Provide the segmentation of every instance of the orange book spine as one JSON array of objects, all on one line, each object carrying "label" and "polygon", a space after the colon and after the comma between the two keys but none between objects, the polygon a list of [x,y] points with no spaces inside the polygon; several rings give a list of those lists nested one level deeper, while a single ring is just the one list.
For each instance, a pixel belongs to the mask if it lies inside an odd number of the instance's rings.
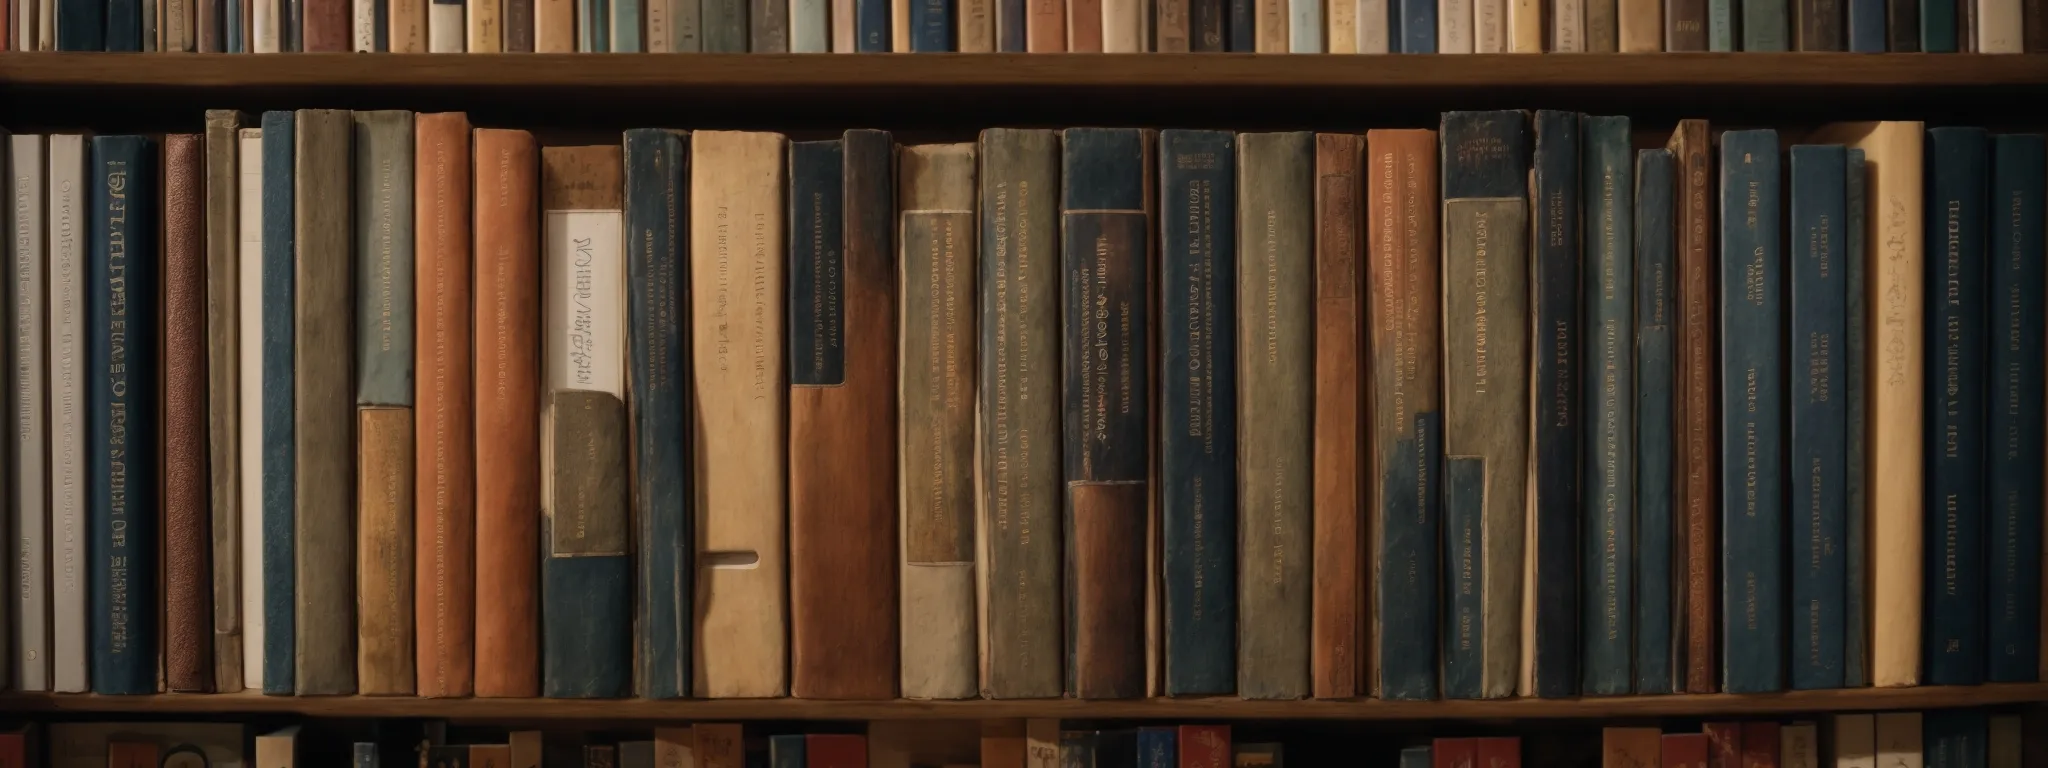
[{"label": "orange book spine", "polygon": [[466,697],[472,693],[475,595],[475,471],[473,446],[470,327],[470,130],[466,115],[459,113],[419,114],[416,119],[415,225],[416,349],[415,444],[416,476],[416,653],[419,696]]}]

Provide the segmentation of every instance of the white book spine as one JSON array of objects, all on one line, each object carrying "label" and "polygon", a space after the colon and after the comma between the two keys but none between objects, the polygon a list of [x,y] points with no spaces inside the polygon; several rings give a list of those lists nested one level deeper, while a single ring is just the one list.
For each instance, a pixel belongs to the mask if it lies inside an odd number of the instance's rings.
[{"label": "white book spine", "polygon": [[464,3],[459,0],[448,2],[444,0],[430,0],[428,7],[429,53],[464,53],[465,27]]},{"label": "white book spine", "polygon": [[1437,54],[1473,54],[1473,0],[1438,0]]},{"label": "white book spine", "polygon": [[1507,10],[1508,0],[1471,0],[1473,9],[1474,38],[1473,44],[1475,53],[1504,53],[1507,49]]},{"label": "white book spine", "polygon": [[253,0],[251,21],[254,53],[280,53],[280,35],[281,0]]},{"label": "white book spine", "polygon": [[354,52],[375,52],[376,0],[352,0],[352,44]]},{"label": "white book spine", "polygon": [[85,420],[84,331],[87,232],[86,141],[83,135],[54,135],[49,138],[50,172],[50,224],[47,236],[50,245],[49,356],[51,524],[51,585],[53,687],[60,692],[84,692],[90,687],[87,666],[90,647],[87,623],[87,550]]},{"label": "white book spine", "polygon": [[[665,53],[674,52],[673,3],[669,0],[648,0],[646,7],[646,50],[651,53]],[[797,21],[792,17],[793,30]]]},{"label": "white book spine", "polygon": [[1325,49],[1323,36],[1324,28],[1322,0],[1288,0],[1289,20],[1289,49],[1291,53],[1324,53]]},{"label": "white book spine", "polygon": [[1976,0],[1977,6],[1974,20],[1978,52],[1989,54],[2017,54],[2023,52],[2022,34],[2023,30],[2021,0]]},{"label": "white book spine", "polygon": [[37,3],[32,0],[19,0],[11,6],[12,20],[12,36],[10,40],[11,46],[16,51],[35,51],[37,22],[36,15]]},{"label": "white book spine", "polygon": [[1551,51],[1561,53],[1585,52],[1584,11],[1584,0],[1554,0],[1551,35],[1552,39]]},{"label": "white book spine", "polygon": [[[1391,52],[1391,38],[1394,33],[1391,27],[1389,0],[1357,0],[1357,53],[1382,54]],[[1341,3],[1345,0],[1334,0]]]},{"label": "white book spine", "polygon": [[239,397],[241,529],[241,625],[243,637],[243,679],[245,688],[259,691],[263,684],[265,611],[264,607],[262,497],[263,478],[262,465],[262,344],[264,325],[262,307],[262,129],[250,128],[239,131],[239,216],[238,285],[240,334],[238,354]]},{"label": "white book spine", "polygon": [[39,135],[11,136],[8,161],[11,172],[11,269],[7,297],[15,335],[9,380],[16,428],[11,449],[12,482],[16,491],[7,584],[16,598],[12,624],[13,678],[19,691],[47,691],[51,688],[48,555],[47,370],[47,282],[44,138]]}]

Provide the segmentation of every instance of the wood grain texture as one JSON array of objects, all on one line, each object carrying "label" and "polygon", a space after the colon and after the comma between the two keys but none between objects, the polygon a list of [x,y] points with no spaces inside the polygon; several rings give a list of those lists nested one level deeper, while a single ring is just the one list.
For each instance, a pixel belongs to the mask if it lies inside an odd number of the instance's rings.
[{"label": "wood grain texture", "polygon": [[357,558],[357,667],[360,692],[365,695],[411,695],[415,689],[414,626],[414,413],[410,407],[365,407],[358,411]]},{"label": "wood grain texture", "polygon": [[216,691],[240,691],[243,687],[243,632],[241,624],[241,428],[239,398],[240,299],[239,290],[240,213],[239,132],[248,119],[241,112],[210,109],[206,119],[206,275],[208,468],[210,473],[214,687]]},{"label": "wood grain texture", "polygon": [[470,125],[463,113],[419,114],[415,120],[415,365],[416,557],[421,577],[416,583],[418,693],[427,696],[467,696],[473,692],[476,600],[475,470],[471,332]]},{"label": "wood grain texture", "polygon": [[1363,333],[1365,325],[1361,201],[1363,138],[1352,134],[1319,134],[1316,138],[1316,294],[1313,457],[1313,570],[1311,647],[1312,695],[1318,698],[1350,698],[1364,694],[1365,602],[1363,511],[1364,489],[1374,477],[1366,465],[1360,425],[1371,423],[1361,387],[1366,375]]},{"label": "wood grain texture", "polygon": [[164,137],[163,270],[163,465],[165,612],[164,672],[170,691],[207,691],[212,689],[213,671],[210,653],[212,634],[210,602],[213,579],[210,563],[207,451],[206,283],[205,279],[206,175],[203,136],[196,134],[175,134]]}]

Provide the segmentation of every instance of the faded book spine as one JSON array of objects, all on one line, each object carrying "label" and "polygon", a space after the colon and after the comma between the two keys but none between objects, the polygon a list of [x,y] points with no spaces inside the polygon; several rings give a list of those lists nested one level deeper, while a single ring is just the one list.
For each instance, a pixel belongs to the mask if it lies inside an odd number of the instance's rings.
[{"label": "faded book spine", "polygon": [[[789,9],[788,0],[752,0],[746,10],[746,22],[748,29],[748,52],[759,53],[784,53],[788,51],[788,35]],[[612,50],[622,52],[626,50],[619,47],[622,41],[615,32]],[[629,4],[637,0],[610,0],[615,3],[624,2]],[[629,28],[622,22],[618,28],[622,32]]]},{"label": "faded book spine", "polygon": [[1985,539],[1986,399],[1986,231],[1989,142],[1983,129],[1944,127],[1927,132],[1926,283],[1943,287],[1928,294],[1927,334],[1930,344],[1928,379],[1942,384],[1928,388],[1926,410],[1930,424],[1925,449],[1928,459],[1926,532],[1924,684],[1971,685],[1983,682],[1985,672],[1986,578],[1982,556]]},{"label": "faded book spine", "polygon": [[1495,698],[1513,695],[1519,663],[1521,565],[1525,543],[1528,418],[1528,115],[1520,111],[1452,112],[1443,118],[1443,249],[1444,449],[1445,574],[1447,615],[1442,639],[1445,697]]},{"label": "faded book spine", "polygon": [[1159,497],[1164,553],[1162,564],[1165,685],[1166,695],[1227,694],[1236,691],[1237,600],[1229,586],[1236,581],[1237,435],[1236,295],[1235,290],[1236,219],[1230,207],[1237,197],[1236,138],[1231,132],[1169,130],[1160,134],[1162,370],[1186,373],[1162,378]]},{"label": "faded book spine", "polygon": [[1634,691],[1643,694],[1672,694],[1681,688],[1675,655],[1674,563],[1680,561],[1675,524],[1675,348],[1674,344],[1675,232],[1676,165],[1671,151],[1651,148],[1636,153],[1634,316],[1636,324],[1636,464],[1637,470],[1636,505],[1638,517],[1634,582],[1636,615]]},{"label": "faded book spine", "polygon": [[1990,402],[1996,416],[1986,476],[1989,495],[1988,535],[1988,679],[1997,683],[2039,680],[2041,633],[2041,551],[2026,544],[2042,540],[2043,478],[2043,435],[2044,345],[2044,186],[2048,173],[2042,135],[2005,135],[1993,138],[1988,242],[1995,245],[1988,254],[1991,305]]},{"label": "faded book spine", "polygon": [[91,178],[87,137],[60,134],[49,137],[50,180],[49,220],[49,379],[50,511],[48,535],[50,542],[50,637],[51,687],[57,692],[83,692],[89,690],[88,660],[91,654],[88,620],[88,541],[91,536],[87,508],[86,362],[87,344],[86,298]]},{"label": "faded book spine", "polygon": [[[207,446],[211,571],[212,683],[214,691],[231,692],[243,690],[244,639],[242,601],[242,452],[255,446],[241,441],[242,423],[238,405],[240,331],[243,323],[237,257],[240,238],[240,132],[247,119],[239,111],[209,109],[206,120],[205,148],[205,250],[207,404]],[[39,221],[42,207],[37,199],[35,212]]]},{"label": "faded book spine", "polygon": [[[1844,17],[1842,0],[1796,0],[1796,51],[1844,51]],[[2016,9],[2018,0],[2012,0]]]},{"label": "faded book spine", "polygon": [[1145,557],[1150,460],[1145,440],[1150,407],[1147,300],[1150,215],[1147,208],[1149,136],[1137,129],[1070,129],[1063,132],[1062,253],[1065,342],[1063,401],[1065,452],[1068,625],[1068,693],[1079,698],[1126,698],[1142,696],[1146,688]]},{"label": "faded book spine", "polygon": [[1846,323],[1846,292],[1841,241],[1846,215],[1846,150],[1840,145],[1800,145],[1791,149],[1790,331],[1793,384],[1789,393],[1792,495],[1790,598],[1794,644],[1789,685],[1794,689],[1840,688],[1844,680],[1842,652],[1846,572],[1844,559],[1847,408],[1843,398],[1841,356]]},{"label": "faded book spine", "polygon": [[212,681],[210,602],[211,583],[207,496],[205,371],[204,176],[203,139],[199,134],[171,134],[164,137],[163,239],[163,380],[162,465],[164,582],[161,592],[165,624],[162,666],[165,687],[172,691],[209,692]]},{"label": "faded book spine", "polygon": [[1868,166],[1863,149],[1851,148],[1846,151],[1845,214],[1842,220],[1841,253],[1845,286],[1845,325],[1841,374],[1846,419],[1845,514],[1843,556],[1846,576],[1843,605],[1843,659],[1844,687],[1862,687],[1869,684],[1870,580],[1868,574],[1870,542],[1868,457],[1868,371],[1866,279],[1868,197],[1866,179]]},{"label": "faded book spine", "polygon": [[19,559],[10,559],[13,573],[0,583],[12,587],[5,603],[12,605],[10,636],[3,641],[7,653],[5,665],[18,692],[51,691],[51,487],[53,455],[45,438],[50,434],[51,389],[47,360],[51,346],[46,317],[56,237],[77,237],[76,226],[60,231],[50,225],[44,136],[14,135],[8,138],[10,232],[9,276],[4,290],[10,314],[7,328],[12,341],[6,361],[10,411],[18,415],[0,453],[11,457],[10,470],[0,474],[12,483],[8,496],[14,511],[4,535]]},{"label": "faded book spine", "polygon": [[1668,52],[1703,52],[1708,50],[1707,0],[1664,0],[1664,50]]},{"label": "faded book spine", "polygon": [[1723,132],[1721,168],[1722,455],[1724,555],[1722,565],[1723,690],[1732,693],[1772,692],[1783,688],[1782,550],[1784,435],[1782,262],[1779,257],[1778,137],[1773,130]]},{"label": "faded book spine", "polygon": [[416,559],[418,574],[414,607],[419,640],[416,661],[419,694],[426,696],[465,696],[474,693],[476,581],[476,490],[471,331],[471,131],[463,113],[434,113],[416,117],[414,255],[418,316],[407,328],[413,333],[419,384],[416,395]]},{"label": "faded book spine", "polygon": [[1582,411],[1586,416],[1581,463],[1582,511],[1582,690],[1587,694],[1610,695],[1630,693],[1634,628],[1633,569],[1635,532],[1634,377],[1632,218],[1633,167],[1628,117],[1585,117],[1581,202],[1586,218],[1582,288],[1586,348],[1582,361],[1583,378]]},{"label": "faded book spine", "polygon": [[973,144],[911,146],[901,151],[899,198],[901,245],[900,442],[902,585],[901,691],[906,698],[967,698],[976,694],[974,596],[974,493],[973,362],[977,357],[974,313],[964,311],[976,293],[973,248],[975,241],[975,156]]},{"label": "faded book spine", "polygon": [[701,0],[700,23],[700,39],[703,52],[711,53],[744,53],[748,51],[750,29],[747,21],[748,0]]},{"label": "faded book spine", "polygon": [[262,542],[261,569],[265,586],[263,606],[265,633],[262,649],[262,689],[265,694],[290,695],[295,691],[296,603],[295,450],[293,337],[295,321],[295,249],[294,240],[296,113],[272,110],[262,117],[261,264],[262,343],[261,348]]},{"label": "faded book spine", "polygon": [[990,698],[1056,698],[1062,691],[1061,518],[1059,298],[1058,136],[1050,130],[990,129],[982,133],[979,150],[980,320],[979,425],[982,604],[981,689]]},{"label": "faded book spine", "polygon": [[237,204],[238,227],[235,260],[236,300],[244,311],[239,312],[235,410],[238,422],[237,486],[229,490],[238,497],[236,560],[238,588],[236,612],[242,654],[238,660],[240,685],[221,690],[262,689],[264,684],[265,600],[264,547],[264,471],[263,302],[263,164],[261,128],[242,128],[238,133]]},{"label": "faded book spine", "polygon": [[623,155],[628,388],[627,392],[632,443],[629,471],[635,526],[634,644],[637,675],[635,692],[649,698],[678,698],[687,694],[691,636],[688,626],[692,580],[689,529],[689,451],[686,420],[687,382],[684,376],[681,306],[684,297],[681,256],[686,234],[687,134],[663,129],[634,129],[625,133]]},{"label": "faded book spine", "polygon": [[1315,326],[1313,500],[1313,588],[1311,618],[1311,694],[1318,698],[1352,698],[1368,694],[1365,630],[1364,500],[1371,481],[1362,427],[1370,423],[1363,385],[1367,369],[1362,217],[1363,136],[1352,134],[1318,134],[1316,138]]},{"label": "faded book spine", "polygon": [[1678,187],[1675,210],[1677,236],[1675,255],[1678,310],[1681,314],[1676,337],[1676,413],[1677,498],[1674,508],[1684,546],[1682,576],[1684,690],[1691,693],[1712,693],[1717,687],[1719,512],[1717,360],[1715,305],[1717,298],[1713,236],[1716,231],[1712,147],[1705,120],[1681,120],[1667,146],[1677,166]]},{"label": "faded book spine", "polygon": [[358,408],[357,537],[356,585],[359,609],[356,664],[361,690],[366,695],[410,695],[415,689],[413,650],[414,450],[413,436],[414,410],[407,407],[369,406]]},{"label": "faded book spine", "polygon": [[[1781,52],[1790,50],[1788,0],[1737,0],[1740,4],[1740,17],[1739,21],[1741,50],[1745,52]],[[1940,2],[1953,2],[1953,0],[1928,0],[1929,3]]]},{"label": "faded book spine", "polygon": [[1533,429],[1530,453],[1530,541],[1525,554],[1523,665],[1526,671],[1518,693],[1543,697],[1569,697],[1579,691],[1579,611],[1578,578],[1580,414],[1579,348],[1581,323],[1579,304],[1580,230],[1580,114],[1548,110],[1535,113],[1532,182],[1536,221],[1531,299],[1537,347],[1531,350]]},{"label": "faded book spine", "polygon": [[1314,336],[1314,134],[1306,132],[1241,134],[1238,156],[1237,297],[1240,310],[1237,336],[1239,444],[1242,450],[1236,463],[1239,486],[1239,581],[1238,694],[1244,698],[1299,699],[1309,695],[1312,504]]},{"label": "faded book spine", "polygon": [[414,170],[413,117],[408,111],[355,112],[354,117],[355,260],[357,365],[355,394],[361,443],[358,454],[357,665],[360,691],[367,695],[411,695],[416,687],[413,647],[414,503],[413,427],[414,197],[410,176]]},{"label": "faded book spine", "polygon": [[299,110],[296,117],[294,199],[320,203],[295,207],[293,219],[294,245],[293,399],[295,484],[293,526],[297,540],[318,545],[295,547],[295,691],[298,695],[355,693],[354,562],[355,414],[351,371],[354,350],[353,281],[351,262],[352,198],[350,194],[351,114],[343,110]]}]

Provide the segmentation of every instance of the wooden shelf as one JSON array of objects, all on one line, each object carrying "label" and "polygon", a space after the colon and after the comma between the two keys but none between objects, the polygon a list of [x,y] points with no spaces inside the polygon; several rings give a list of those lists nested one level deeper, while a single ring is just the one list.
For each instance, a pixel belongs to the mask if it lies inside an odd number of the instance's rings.
[{"label": "wooden shelf", "polygon": [[433,717],[464,720],[532,721],[537,720],[900,720],[1022,718],[1194,720],[1249,719],[1335,720],[1466,720],[1755,716],[1776,714],[1970,707],[2048,702],[2048,683],[2027,683],[1961,687],[1875,688],[1792,692],[1766,695],[1680,695],[1565,699],[1529,699],[1402,702],[1371,700],[1345,701],[1248,701],[1231,698],[1158,699],[1121,701],[1017,700],[840,702],[790,699],[694,700],[427,699],[404,697],[284,697],[255,694],[175,694],[131,697],[52,694],[0,694],[0,711],[42,714],[91,713],[132,713],[156,716],[230,714],[285,714],[316,717]]},{"label": "wooden shelf", "polygon": [[296,107],[462,109],[514,123],[575,127],[613,120],[692,126],[865,125],[927,127],[1104,123],[1327,128],[1398,124],[1445,109],[1563,107],[1655,118],[1697,115],[1764,123],[1902,117],[2025,123],[2048,113],[2048,55],[1766,54],[1321,56],[1220,54],[1065,55],[473,54],[382,55],[69,54],[0,52],[0,104],[16,123],[182,110],[184,124],[197,127],[203,108],[263,109]]}]

